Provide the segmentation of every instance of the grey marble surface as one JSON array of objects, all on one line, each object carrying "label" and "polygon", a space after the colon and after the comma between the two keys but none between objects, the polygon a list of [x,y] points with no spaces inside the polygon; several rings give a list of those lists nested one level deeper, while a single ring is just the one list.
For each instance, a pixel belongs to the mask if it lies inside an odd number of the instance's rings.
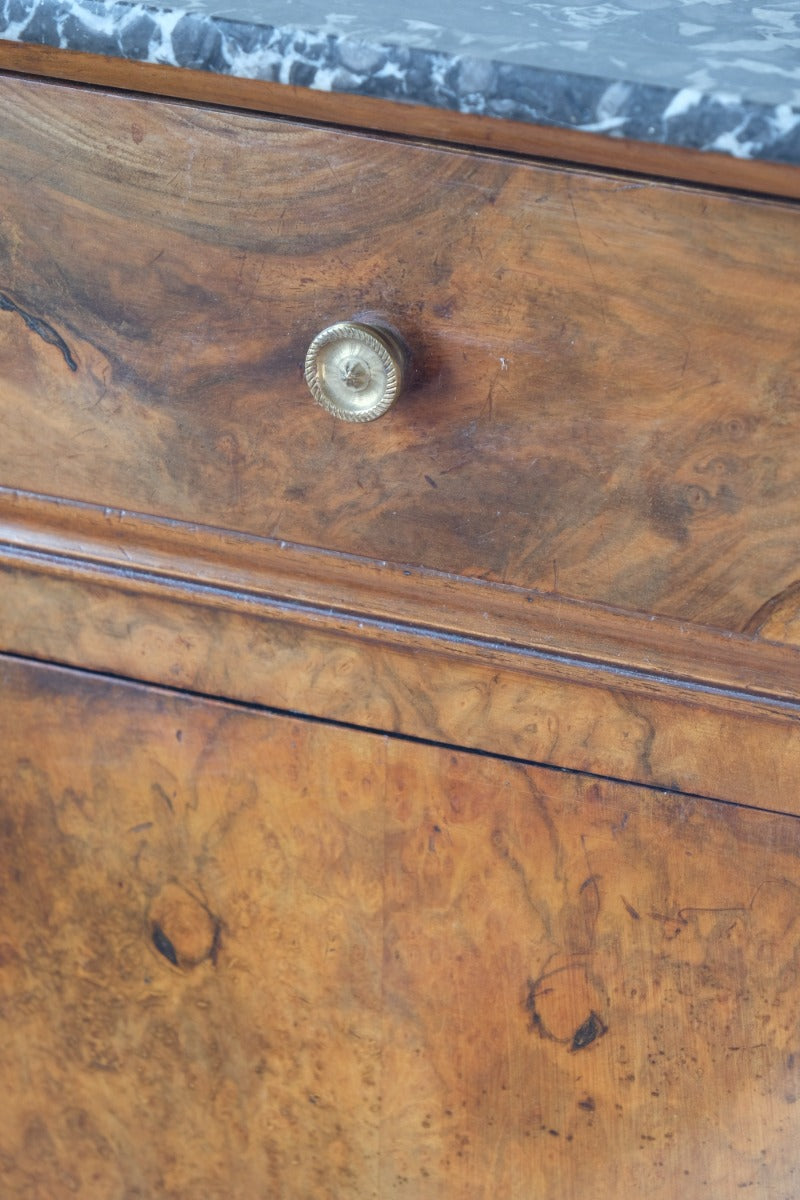
[{"label": "grey marble surface", "polygon": [[753,158],[800,164],[800,0],[764,0],[760,5],[740,0],[572,0],[564,4],[533,0],[395,0],[391,3],[342,0],[332,12],[330,0],[178,0],[170,6],[96,0],[0,0],[0,37],[103,54],[390,99]]}]

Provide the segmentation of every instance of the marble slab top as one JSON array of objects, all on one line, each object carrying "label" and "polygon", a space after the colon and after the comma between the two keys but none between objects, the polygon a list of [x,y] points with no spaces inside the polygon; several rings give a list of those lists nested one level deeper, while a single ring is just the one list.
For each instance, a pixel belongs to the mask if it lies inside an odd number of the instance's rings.
[{"label": "marble slab top", "polygon": [[733,155],[800,165],[800,0],[568,0],[567,4],[539,0],[345,0],[313,0],[177,0],[172,4],[145,4],[116,0],[0,0],[0,38],[355,94]]}]

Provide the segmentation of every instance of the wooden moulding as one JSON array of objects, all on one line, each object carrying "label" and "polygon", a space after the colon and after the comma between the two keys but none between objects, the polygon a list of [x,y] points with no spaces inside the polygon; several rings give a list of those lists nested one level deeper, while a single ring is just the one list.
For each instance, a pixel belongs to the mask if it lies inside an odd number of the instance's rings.
[{"label": "wooden moulding", "polygon": [[409,736],[800,815],[794,782],[800,769],[800,655],[792,648],[511,588],[114,511],[4,491],[0,524],[0,650],[12,653]]},{"label": "wooden moulding", "polygon": [[0,40],[0,66],[2,70],[232,107],[291,117],[525,155],[533,157],[796,199],[800,198],[800,172],[796,167],[778,163],[738,159],[724,155],[604,136],[341,93],[331,93],[264,81],[243,79],[202,71],[116,59],[88,53]]}]

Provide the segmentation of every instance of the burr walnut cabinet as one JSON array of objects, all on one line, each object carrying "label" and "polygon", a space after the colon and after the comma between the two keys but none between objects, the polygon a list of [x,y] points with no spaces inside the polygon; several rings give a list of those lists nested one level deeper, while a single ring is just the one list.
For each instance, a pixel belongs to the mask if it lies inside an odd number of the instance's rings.
[{"label": "burr walnut cabinet", "polygon": [[[796,1197],[800,1075],[800,633],[800,375],[797,183],[793,171],[650,151],[641,164],[602,139],[564,140],[559,163],[539,132],[381,105],[60,54],[7,49],[0,79],[0,979],[0,1193],[10,1197],[485,1200],[554,1197]],[[409,351],[404,395],[378,421],[341,422],[315,404],[302,377],[307,347],[324,327],[351,320],[397,329]]]}]

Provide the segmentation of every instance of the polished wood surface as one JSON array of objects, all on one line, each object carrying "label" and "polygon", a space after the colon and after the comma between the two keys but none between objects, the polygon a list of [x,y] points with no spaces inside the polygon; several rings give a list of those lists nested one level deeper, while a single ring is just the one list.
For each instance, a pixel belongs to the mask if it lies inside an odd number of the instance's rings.
[{"label": "polished wood surface", "polygon": [[[0,196],[5,220],[0,247],[0,415],[4,424],[0,477],[5,484],[436,569],[736,630],[797,576],[795,525],[800,484],[796,332],[800,298],[797,207],[570,171],[235,114],[7,79],[0,86]],[[300,373],[308,341],[331,320],[373,310],[387,313],[417,351],[417,383],[390,415],[365,428],[339,425],[311,404]]]},{"label": "polished wood surface", "polygon": [[800,813],[795,781],[800,771],[800,662],[796,649],[663,620],[659,621],[464,579],[317,552],[304,548],[0,491],[0,648],[6,651],[339,721],[747,804]]},{"label": "polished wood surface", "polygon": [[4,659],[0,687],[2,831],[0,839],[0,1060],[3,1082],[0,1171],[4,1195],[16,1197],[231,1197],[404,1197],[416,1200],[526,1200],[537,1195],[653,1197],[791,1196],[796,1193],[797,1026],[800,1013],[797,973],[800,826],[796,820],[263,713]]},{"label": "polished wood surface", "polygon": [[796,646],[800,646],[800,580],[796,580],[776,596],[772,597],[751,619],[746,628],[746,632],[763,639]]},{"label": "polished wood surface", "polygon": [[122,586],[106,573],[46,559],[4,564],[0,601],[3,647],[32,657],[95,669],[336,720],[367,729],[384,729],[433,742],[459,745],[736,802],[763,809],[800,814],[800,798],[794,785],[800,771],[799,705],[649,677],[570,659],[428,636],[421,630],[388,629],[383,623],[266,602],[234,603],[197,587],[178,588],[133,577]]},{"label": "polished wood surface", "polygon": [[612,137],[551,126],[530,124],[338,92],[330,93],[279,83],[231,77],[211,72],[117,59],[89,53],[0,40],[0,70],[201,102],[347,126],[534,157],[686,181],[800,200],[800,169],[785,163],[734,158],[730,155]]},{"label": "polished wood surface", "polygon": [[800,654],[762,639],[758,614],[743,635],[573,600],[558,593],[543,593],[450,574],[340,554],[291,543],[54,498],[33,495],[0,486],[0,563],[38,562],[53,570],[92,571],[120,589],[159,583],[193,589],[208,602],[235,609],[273,601],[293,607],[299,619],[308,608],[329,619],[366,619],[384,629],[415,629],[465,650],[472,645],[540,652],[640,674],[653,680],[666,679],[779,700],[800,701]]},{"label": "polished wood surface", "polygon": [[[797,207],[294,123],[7,78],[0,82],[0,643],[0,683],[0,1191],[11,1200],[256,1199],[563,1200],[797,1195],[798,981],[800,702],[796,532],[799,490]],[[314,409],[301,378],[306,344],[325,323],[372,311],[394,318],[417,348],[416,378],[400,408],[368,429],[344,428]],[[105,81],[265,107],[357,124],[556,154],[559,133],[511,146],[506,122],[460,123],[365,102],[113,63]],[[52,71],[100,69],[90,58],[0,45],[0,60]],[[787,186],[797,173],[754,166],[751,177]],[[90,674],[91,670],[186,690],[182,694]]]}]

